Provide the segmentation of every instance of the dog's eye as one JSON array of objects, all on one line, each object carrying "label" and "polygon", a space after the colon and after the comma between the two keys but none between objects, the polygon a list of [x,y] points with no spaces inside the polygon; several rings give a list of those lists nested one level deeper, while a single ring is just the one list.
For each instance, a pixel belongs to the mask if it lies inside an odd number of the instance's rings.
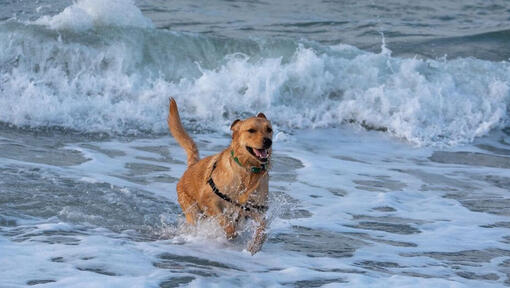
[{"label": "dog's eye", "polygon": [[272,128],[268,127],[267,126],[267,131],[268,133],[272,133],[273,132]]},{"label": "dog's eye", "polygon": [[252,128],[247,131],[250,133],[255,133],[256,131],[256,130]]}]

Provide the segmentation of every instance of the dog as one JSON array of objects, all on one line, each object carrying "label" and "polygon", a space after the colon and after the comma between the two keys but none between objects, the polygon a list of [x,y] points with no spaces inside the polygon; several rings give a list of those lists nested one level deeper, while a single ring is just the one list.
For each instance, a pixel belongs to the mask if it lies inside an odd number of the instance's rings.
[{"label": "dog", "polygon": [[260,250],[267,236],[265,231],[267,223],[265,216],[268,202],[268,185],[272,145],[273,130],[270,122],[262,112],[253,117],[242,120],[237,119],[231,124],[232,140],[229,146],[220,153],[200,159],[196,144],[186,132],[182,125],[175,100],[170,98],[168,125],[170,132],[187,154],[187,163],[188,167],[177,184],[177,191],[178,201],[185,215],[187,223],[196,224],[199,219],[207,217],[214,217],[224,230],[227,238],[232,239],[237,236],[237,231],[240,219],[251,218],[257,223],[253,238],[246,249],[253,255]]}]

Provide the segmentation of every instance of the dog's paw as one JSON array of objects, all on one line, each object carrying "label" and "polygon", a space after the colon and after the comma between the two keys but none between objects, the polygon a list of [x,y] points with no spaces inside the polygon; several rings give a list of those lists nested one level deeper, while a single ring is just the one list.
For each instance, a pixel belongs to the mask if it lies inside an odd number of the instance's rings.
[{"label": "dog's paw", "polygon": [[257,243],[250,243],[250,245],[248,245],[247,250],[247,251],[251,253],[252,256],[257,253],[261,249],[262,245]]},{"label": "dog's paw", "polygon": [[263,236],[257,237],[251,242],[249,244],[247,248],[247,249],[251,254],[252,255],[256,254],[257,252],[261,250],[263,243],[264,243],[267,236],[266,234],[261,235]]},{"label": "dog's paw", "polygon": [[238,233],[236,232],[232,232],[234,233],[225,233],[225,237],[228,238],[226,239],[231,241],[237,238],[238,237]]}]

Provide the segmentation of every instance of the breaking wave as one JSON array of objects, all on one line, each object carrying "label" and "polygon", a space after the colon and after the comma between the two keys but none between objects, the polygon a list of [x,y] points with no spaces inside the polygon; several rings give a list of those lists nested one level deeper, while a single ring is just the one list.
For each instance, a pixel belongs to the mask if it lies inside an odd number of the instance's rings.
[{"label": "breaking wave", "polygon": [[189,128],[227,131],[232,119],[264,111],[280,130],[338,126],[344,123],[356,123],[364,127],[382,130],[419,145],[452,145],[469,142],[493,129],[509,126],[510,94],[510,64],[506,62],[492,62],[473,58],[443,59],[414,59],[393,57],[383,44],[381,53],[366,52],[349,45],[328,46],[306,41],[256,39],[250,40],[231,39],[155,29],[149,19],[145,18],[131,0],[113,0],[114,9],[103,9],[102,1],[84,0],[77,2],[57,15],[44,17],[29,23],[11,20],[0,23],[0,121],[15,126],[40,127],[57,126],[84,132],[102,132],[113,134],[166,133],[167,97],[174,96],[180,106],[185,123]]}]

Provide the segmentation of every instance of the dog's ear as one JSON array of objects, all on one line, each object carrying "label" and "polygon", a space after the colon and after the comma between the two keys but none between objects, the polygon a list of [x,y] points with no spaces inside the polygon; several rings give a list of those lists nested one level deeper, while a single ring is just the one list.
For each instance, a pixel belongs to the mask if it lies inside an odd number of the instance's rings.
[{"label": "dog's ear", "polygon": [[239,127],[237,127],[241,120],[239,119],[235,119],[237,120],[234,120],[230,127],[231,130],[234,131],[238,128]]},{"label": "dog's ear", "polygon": [[256,117],[261,118],[267,119],[264,113],[260,112],[256,115]]}]

